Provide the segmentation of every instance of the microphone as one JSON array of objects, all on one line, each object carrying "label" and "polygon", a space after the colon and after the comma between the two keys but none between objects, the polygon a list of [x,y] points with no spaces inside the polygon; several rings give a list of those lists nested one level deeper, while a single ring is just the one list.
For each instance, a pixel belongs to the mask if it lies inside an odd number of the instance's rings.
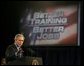
[{"label": "microphone", "polygon": [[24,52],[21,47],[20,49],[19,47],[19,51],[17,52]]}]

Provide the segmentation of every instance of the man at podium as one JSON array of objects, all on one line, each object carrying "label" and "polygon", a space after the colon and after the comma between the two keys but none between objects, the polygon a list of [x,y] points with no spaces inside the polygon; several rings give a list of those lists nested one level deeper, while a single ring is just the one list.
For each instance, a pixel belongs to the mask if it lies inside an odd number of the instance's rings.
[{"label": "man at podium", "polygon": [[[8,47],[5,53],[6,64],[9,65],[42,65],[42,58],[40,57],[36,57],[30,56],[32,57],[26,56],[23,55],[25,54],[22,48],[22,46],[24,42],[25,37],[24,36],[23,34],[16,34],[14,39],[14,43],[8,46]],[[28,50],[32,51],[30,52],[34,54],[34,53],[30,48]]]},{"label": "man at podium", "polygon": [[24,56],[24,54],[23,56],[24,52],[22,48],[21,48],[24,42],[25,36],[24,38],[23,34],[17,34],[16,36],[15,34],[14,43],[8,46],[8,48],[7,48],[5,53],[6,63],[8,63],[12,62],[16,60],[21,60]]}]

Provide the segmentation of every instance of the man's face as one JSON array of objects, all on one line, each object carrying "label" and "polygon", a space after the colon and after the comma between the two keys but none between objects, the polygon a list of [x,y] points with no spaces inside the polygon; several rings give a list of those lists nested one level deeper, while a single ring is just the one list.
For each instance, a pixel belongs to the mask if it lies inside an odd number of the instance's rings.
[{"label": "man's face", "polygon": [[23,45],[24,39],[23,37],[17,37],[17,39],[15,41],[16,44],[21,47]]}]

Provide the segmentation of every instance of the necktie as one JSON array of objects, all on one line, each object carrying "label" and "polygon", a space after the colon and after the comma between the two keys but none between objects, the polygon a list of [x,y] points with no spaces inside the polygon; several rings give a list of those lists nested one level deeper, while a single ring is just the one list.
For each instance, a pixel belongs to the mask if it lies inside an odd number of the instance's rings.
[{"label": "necktie", "polygon": [[19,48],[18,55],[19,58],[22,58],[23,56],[23,52],[22,48]]}]

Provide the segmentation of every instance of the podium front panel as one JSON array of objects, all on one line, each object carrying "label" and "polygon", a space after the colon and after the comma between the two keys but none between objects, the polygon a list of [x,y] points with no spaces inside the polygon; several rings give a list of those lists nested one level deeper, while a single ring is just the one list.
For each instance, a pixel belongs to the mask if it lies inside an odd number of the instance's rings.
[{"label": "podium front panel", "polygon": [[43,65],[43,62],[41,57],[25,57],[25,64],[28,65]]}]

